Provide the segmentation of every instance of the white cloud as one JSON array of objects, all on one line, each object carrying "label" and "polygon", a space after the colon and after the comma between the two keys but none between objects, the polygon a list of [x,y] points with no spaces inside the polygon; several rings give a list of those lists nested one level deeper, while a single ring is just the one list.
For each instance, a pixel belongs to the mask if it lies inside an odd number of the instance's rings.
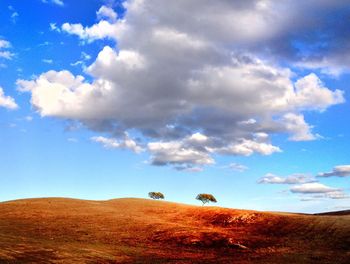
[{"label": "white cloud", "polygon": [[13,58],[14,54],[8,51],[0,51],[0,58],[5,58],[3,59],[11,60]]},{"label": "white cloud", "polygon": [[309,196],[305,196],[301,198],[301,201],[316,201],[322,199],[333,199],[337,200],[344,199],[350,199],[350,197],[348,194],[341,190],[337,191],[329,192],[317,194]]},{"label": "white cloud", "polygon": [[199,150],[193,147],[186,145],[186,142],[182,141],[171,141],[167,142],[152,142],[148,143],[148,149],[152,155],[151,160],[151,164],[161,166],[169,164],[177,166],[177,168],[183,167],[189,169],[187,168],[192,168],[192,165],[207,165],[214,164],[214,160],[210,156],[208,152]]},{"label": "white cloud", "polygon": [[91,59],[91,55],[88,54],[84,52],[81,53],[81,58],[84,60],[90,60]]},{"label": "white cloud", "polygon": [[0,60],[1,58],[5,59],[10,60],[13,58],[14,55],[15,54],[7,50],[7,49],[11,48],[11,43],[9,41],[2,39],[0,39]]},{"label": "white cloud", "polygon": [[297,62],[295,65],[298,67],[306,69],[314,70],[318,70],[323,74],[329,75],[330,76],[334,78],[337,78],[347,70],[342,66],[339,66],[334,63],[323,58],[324,59],[313,61],[309,61]]},{"label": "white cloud", "polygon": [[306,183],[315,182],[315,178],[314,180],[311,176],[303,174],[293,174],[286,177],[282,177],[275,175],[271,173],[268,173],[263,177],[258,180],[258,183],[261,184],[301,184]]},{"label": "white cloud", "polygon": [[117,14],[112,8],[105,6],[101,6],[101,7],[96,13],[98,19],[102,19],[107,18],[109,21],[114,22],[117,20]]},{"label": "white cloud", "polygon": [[18,106],[13,98],[9,96],[5,96],[4,92],[1,86],[0,89],[0,107],[3,107],[8,109],[13,110],[18,108]]},{"label": "white cloud", "polygon": [[225,147],[214,149],[214,151],[219,153],[232,155],[236,155],[249,156],[255,153],[258,153],[264,155],[270,155],[276,152],[281,152],[280,148],[272,145],[272,144],[264,142],[257,142],[253,140],[242,139],[237,142],[238,143],[233,143]]},{"label": "white cloud", "polygon": [[202,172],[203,171],[203,167],[194,166],[190,165],[192,166],[185,166],[177,165],[179,166],[174,166],[174,170],[175,169],[179,171],[194,173]]},{"label": "white cloud", "polygon": [[76,66],[83,65],[84,67],[84,62],[80,60],[77,61],[73,63],[70,63],[71,66]]},{"label": "white cloud", "polygon": [[307,183],[299,185],[294,186],[290,188],[290,191],[294,193],[310,194],[315,193],[333,193],[341,191],[341,189],[330,187],[320,183],[316,182],[312,183]]},{"label": "white cloud", "polygon": [[349,199],[350,197],[350,196],[342,191],[336,191],[334,192],[330,192],[325,195],[327,198],[334,199]]},{"label": "white cloud", "polygon": [[50,23],[49,26],[50,24],[50,29],[51,31],[55,31],[60,32],[61,31],[59,27],[58,28],[56,23]]},{"label": "white cloud", "polygon": [[11,17],[12,23],[16,23],[17,19],[19,16],[19,15],[16,10],[15,10],[13,6],[9,5],[8,8],[9,11],[11,11]]},{"label": "white cloud", "polygon": [[288,140],[295,141],[307,141],[314,140],[320,137],[321,136],[315,135],[311,132],[312,128],[310,125],[305,122],[304,117],[304,116],[300,114],[290,113],[286,113],[282,118],[283,122],[285,125],[286,129],[291,135]]},{"label": "white cloud", "polygon": [[255,119],[251,118],[250,119],[238,122],[241,124],[244,125],[252,125],[257,123],[257,121]]},{"label": "white cloud", "polygon": [[84,79],[81,75],[76,77],[67,71],[58,72],[50,71],[40,76],[36,81],[25,81],[21,80],[17,81],[19,87],[19,91],[25,92],[26,91],[30,91],[32,95],[31,103],[37,108],[42,116],[59,115],[63,106],[70,108],[72,118],[76,115],[77,111],[81,110],[83,101],[77,100],[77,94],[80,97],[89,97],[89,89],[91,93],[91,85],[82,83]]},{"label": "white cloud", "polygon": [[244,171],[248,170],[248,167],[244,165],[236,163],[230,163],[227,167],[232,170],[240,172],[244,172]]},{"label": "white cloud", "polygon": [[42,0],[43,3],[50,3],[60,6],[64,6],[64,2],[61,0]]},{"label": "white cloud", "polygon": [[306,174],[293,174],[286,177],[282,177],[269,173],[257,181],[260,184],[288,184],[292,185],[289,190],[293,193],[300,194],[302,195],[301,201],[314,201],[322,199],[349,199],[350,197],[343,189],[338,188],[334,188],[323,184],[316,181],[314,177]]},{"label": "white cloud", "polygon": [[53,60],[51,59],[44,59],[41,61],[48,64],[52,64],[53,62]]},{"label": "white cloud", "polygon": [[[214,164],[215,162],[211,155],[215,153],[230,155],[241,155],[248,156],[257,153],[264,155],[269,155],[275,152],[279,152],[281,149],[264,142],[259,142],[259,139],[255,138],[252,140],[239,140],[236,142],[232,142],[228,147],[217,147],[222,143],[218,143],[216,138],[212,137],[208,137],[200,133],[196,133],[179,140],[155,142],[148,143],[148,149],[152,155],[151,163],[155,165],[165,165],[170,164],[177,168],[176,165],[183,165],[187,168],[193,165],[207,165]],[[229,168],[242,171],[248,169],[245,166],[237,164],[231,164]]]},{"label": "white cloud", "polygon": [[331,91],[325,87],[321,80],[318,78],[316,74],[312,73],[299,80],[295,83],[295,92],[296,94],[294,103],[298,108],[305,109],[309,108],[322,111],[329,107],[331,105],[342,103],[345,101],[343,96],[343,92],[339,90]]},{"label": "white cloud", "polygon": [[64,2],[61,0],[51,0],[54,4],[62,6],[64,5]]},{"label": "white cloud", "polygon": [[52,43],[47,41],[44,42],[39,44],[38,43],[38,47],[47,46],[52,45]]},{"label": "white cloud", "polygon": [[320,173],[316,176],[321,177],[330,177],[334,176],[341,177],[349,177],[350,175],[350,165],[338,165],[340,166],[335,166],[331,172],[326,172]]},{"label": "white cloud", "polygon": [[[85,42],[108,38],[117,41],[118,49],[107,46],[102,49],[95,60],[85,71],[93,78],[90,82],[67,71],[49,71],[32,80],[17,80],[19,90],[30,92],[32,104],[42,116],[51,116],[76,120],[93,129],[115,135],[134,130],[141,133],[155,164],[164,164],[193,166],[215,163],[212,156],[216,154],[249,156],[255,153],[270,155],[282,150],[270,141],[271,135],[278,133],[290,133],[290,140],[312,140],[317,138],[304,118],[304,111],[323,111],[329,107],[344,102],[343,92],[325,87],[314,73],[298,78],[288,69],[260,59],[259,54],[254,52],[253,46],[279,34],[295,10],[281,14],[282,3],[247,1],[208,1],[190,0],[186,1],[135,0],[125,2],[126,13],[122,20],[115,16],[112,9],[105,7],[97,11],[99,22],[90,26],[66,23],[61,26],[62,31],[75,35]],[[242,51],[242,47],[251,47],[251,50]]]},{"label": "white cloud", "polygon": [[16,20],[19,15],[17,12],[13,12],[11,15],[11,17],[13,20],[14,22]]},{"label": "white cloud", "polygon": [[105,19],[100,20],[97,24],[95,24],[90,27],[85,27],[80,24],[76,24],[64,23],[61,27],[62,31],[72,35],[77,35],[80,39],[89,43],[96,40],[108,38],[109,39],[116,40],[121,37],[124,31],[126,30],[125,25],[123,20],[114,21],[108,20],[103,20]]},{"label": "white cloud", "polygon": [[193,134],[186,140],[192,144],[196,144],[201,145],[207,143],[209,139],[208,137],[198,132]]},{"label": "white cloud", "polygon": [[143,151],[143,148],[140,146],[132,139],[126,134],[123,140],[119,140],[112,138],[108,138],[100,136],[94,137],[91,138],[92,141],[102,144],[105,148],[114,149],[127,149],[131,150],[136,153],[139,153]]},{"label": "white cloud", "polygon": [[92,57],[88,54],[84,52],[82,52],[80,58],[81,59],[76,61],[76,62],[69,64],[72,66],[77,66],[81,65],[84,70],[86,70],[87,66],[86,68],[86,61],[90,60],[91,58]]},{"label": "white cloud", "polygon": [[13,12],[11,15],[12,22],[15,23],[16,23],[17,19],[19,16],[20,15],[16,12]]},{"label": "white cloud", "polygon": [[28,121],[26,122],[30,122],[34,119],[33,118],[32,116],[27,116],[23,118],[25,119],[24,120]]},{"label": "white cloud", "polygon": [[11,46],[10,42],[3,39],[0,39],[0,49],[6,48],[10,48]]}]

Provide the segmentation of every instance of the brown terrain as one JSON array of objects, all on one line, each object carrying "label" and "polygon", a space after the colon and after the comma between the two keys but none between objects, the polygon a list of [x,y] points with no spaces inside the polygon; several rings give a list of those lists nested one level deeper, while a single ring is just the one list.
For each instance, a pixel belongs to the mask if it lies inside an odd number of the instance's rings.
[{"label": "brown terrain", "polygon": [[94,201],[56,198],[18,200],[0,203],[0,263],[155,263],[330,263],[350,263],[350,213],[330,215],[315,215],[280,213],[251,211],[202,206],[192,206],[168,202],[138,199],[119,199],[104,201]]}]

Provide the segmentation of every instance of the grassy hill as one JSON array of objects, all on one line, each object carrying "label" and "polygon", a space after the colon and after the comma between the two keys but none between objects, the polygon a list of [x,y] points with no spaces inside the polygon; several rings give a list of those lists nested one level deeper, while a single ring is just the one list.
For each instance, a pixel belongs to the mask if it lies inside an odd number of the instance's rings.
[{"label": "grassy hill", "polygon": [[264,212],[237,210],[213,207],[192,206],[168,202],[139,199],[119,199],[104,201],[95,201],[59,198],[18,200],[0,203],[0,263],[345,263],[350,263],[350,215],[312,215]]}]

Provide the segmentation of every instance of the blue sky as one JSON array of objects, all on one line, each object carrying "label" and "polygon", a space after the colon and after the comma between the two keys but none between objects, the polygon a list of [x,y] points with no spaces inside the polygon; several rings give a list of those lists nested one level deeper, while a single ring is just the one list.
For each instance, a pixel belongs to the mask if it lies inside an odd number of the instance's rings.
[{"label": "blue sky", "polygon": [[148,191],[162,191],[169,201],[198,204],[194,197],[199,193],[213,193],[220,206],[251,209],[302,212],[313,212],[349,209],[350,191],[350,162],[348,156],[350,130],[349,99],[349,64],[348,59],[349,33],[344,24],[350,12],[346,1],[312,1],[297,3],[287,0],[278,3],[269,0],[229,1],[204,1],[195,0],[166,2],[158,0],[103,1],[99,0],[85,1],[83,7],[78,0],[41,0],[15,1],[5,0],[0,2],[0,200],[54,196],[90,199],[109,199],[121,197],[147,197]]}]

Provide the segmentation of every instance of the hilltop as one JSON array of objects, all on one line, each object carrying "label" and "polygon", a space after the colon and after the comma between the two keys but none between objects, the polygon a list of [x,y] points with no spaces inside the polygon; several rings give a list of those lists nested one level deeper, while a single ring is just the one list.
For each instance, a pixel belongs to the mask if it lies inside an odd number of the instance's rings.
[{"label": "hilltop", "polygon": [[162,201],[129,198],[104,201],[95,201],[60,198],[42,198],[11,201],[0,203],[0,263],[345,263],[350,263],[350,215],[315,215],[263,212],[212,207],[193,206]]}]

